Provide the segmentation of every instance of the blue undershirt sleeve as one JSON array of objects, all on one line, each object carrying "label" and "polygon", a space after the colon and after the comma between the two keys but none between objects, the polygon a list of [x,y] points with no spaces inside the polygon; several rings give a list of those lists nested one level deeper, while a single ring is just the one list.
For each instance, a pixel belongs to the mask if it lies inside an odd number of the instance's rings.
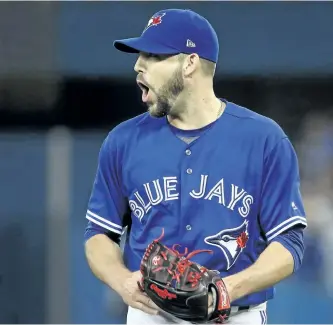
[{"label": "blue undershirt sleeve", "polygon": [[290,228],[284,232],[275,237],[272,242],[276,241],[283,245],[292,255],[294,260],[294,273],[298,270],[302,264],[304,253],[304,227],[301,225],[295,225],[294,227]]}]

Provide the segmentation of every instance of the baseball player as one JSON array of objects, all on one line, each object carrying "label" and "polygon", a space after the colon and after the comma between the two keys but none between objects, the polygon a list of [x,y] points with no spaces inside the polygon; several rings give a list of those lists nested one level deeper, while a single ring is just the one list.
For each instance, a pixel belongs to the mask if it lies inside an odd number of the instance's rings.
[{"label": "baseball player", "polygon": [[[307,225],[301,194],[297,155],[288,137],[277,123],[270,119],[215,95],[213,88],[213,79],[219,53],[218,38],[212,26],[205,18],[190,10],[168,9],[155,13],[139,37],[115,41],[114,47],[121,52],[136,53],[138,57],[134,69],[138,75],[136,81],[142,92],[142,100],[147,106],[148,112],[123,122],[111,130],[101,146],[97,171],[86,215],[88,225],[85,234],[85,251],[90,268],[97,278],[116,291],[128,306],[127,324],[185,322],[181,320],[169,319],[138,287],[140,261],[148,244],[164,230],[164,244],[170,246],[178,243],[180,250],[210,249],[214,254],[199,254],[194,257],[195,261],[209,269],[218,271],[228,290],[232,306],[229,323],[266,324],[266,302],[274,297],[274,286],[298,270],[302,262],[303,252],[303,231]],[[128,232],[123,255],[119,247],[119,238],[127,225]]]}]

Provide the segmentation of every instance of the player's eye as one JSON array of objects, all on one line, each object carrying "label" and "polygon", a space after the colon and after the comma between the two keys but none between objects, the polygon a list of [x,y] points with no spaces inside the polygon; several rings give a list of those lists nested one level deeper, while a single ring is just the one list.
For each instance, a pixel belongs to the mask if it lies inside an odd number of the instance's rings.
[{"label": "player's eye", "polygon": [[160,56],[156,54],[148,53],[147,57],[148,55],[148,59],[149,58],[159,59],[160,57]]}]

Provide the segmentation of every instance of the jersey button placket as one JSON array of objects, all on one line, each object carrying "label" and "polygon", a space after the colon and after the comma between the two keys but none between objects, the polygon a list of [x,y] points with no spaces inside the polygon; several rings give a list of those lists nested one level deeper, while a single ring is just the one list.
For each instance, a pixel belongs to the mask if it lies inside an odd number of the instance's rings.
[{"label": "jersey button placket", "polygon": [[[192,228],[190,224],[188,224],[183,228],[183,226],[181,227],[183,230],[185,227],[186,231],[192,231]],[[189,157],[192,153],[191,148],[190,150],[189,148],[185,150],[185,155]],[[190,175],[194,172],[193,171],[191,168],[187,168],[186,170],[186,174],[189,175]],[[186,166],[188,163],[188,158],[184,160]],[[185,194],[188,195],[188,193]],[[189,181],[190,183],[190,180]]]},{"label": "jersey button placket", "polygon": [[[186,149],[185,152],[186,155],[189,156],[190,156],[192,152],[191,151],[190,149]],[[192,169],[191,168],[187,168],[186,173],[190,175],[191,173],[192,175]]]}]

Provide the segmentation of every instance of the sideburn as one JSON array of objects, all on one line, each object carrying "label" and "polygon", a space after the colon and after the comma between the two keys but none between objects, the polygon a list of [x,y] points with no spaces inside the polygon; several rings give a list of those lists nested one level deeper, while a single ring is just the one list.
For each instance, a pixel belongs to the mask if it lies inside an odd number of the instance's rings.
[{"label": "sideburn", "polygon": [[158,110],[162,115],[159,116],[164,116],[170,113],[170,111],[175,101],[184,88],[184,82],[182,76],[182,72],[181,67],[174,72],[174,73],[168,82],[163,87],[160,91],[162,94],[158,96],[157,100]]}]

